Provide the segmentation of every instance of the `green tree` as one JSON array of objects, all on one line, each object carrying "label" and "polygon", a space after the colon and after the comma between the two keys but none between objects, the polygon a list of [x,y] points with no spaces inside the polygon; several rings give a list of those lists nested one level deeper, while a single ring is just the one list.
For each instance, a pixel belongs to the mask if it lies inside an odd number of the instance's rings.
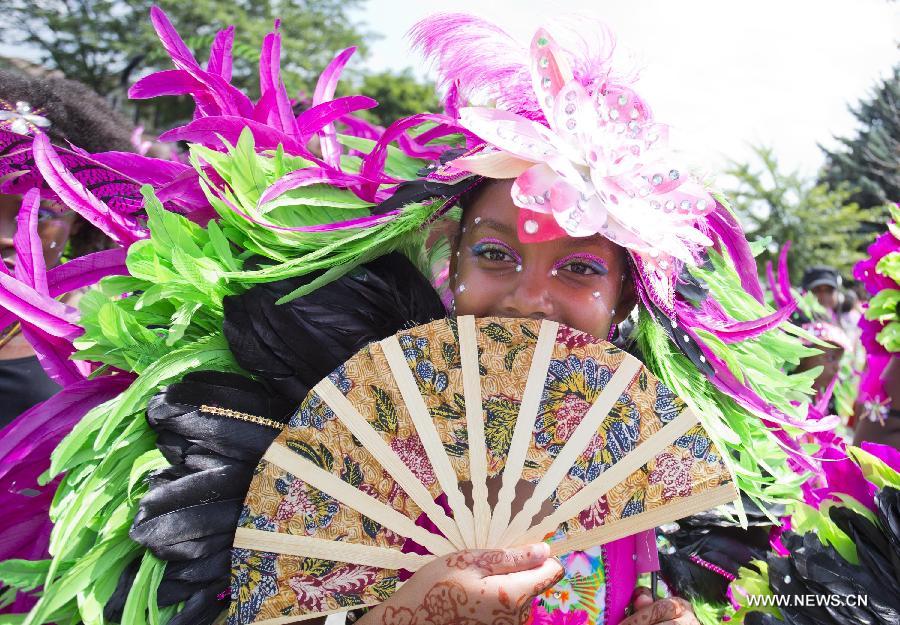
[{"label": "green tree", "polygon": [[853,264],[863,257],[863,247],[871,242],[871,234],[867,230],[866,225],[880,220],[885,213],[883,207],[863,208],[851,200],[852,190],[846,183],[834,188],[803,177],[799,173],[782,171],[771,149],[764,147],[754,147],[756,157],[752,163],[732,163],[726,173],[735,179],[734,187],[727,192],[737,215],[742,222],[750,239],[772,237],[772,242],[760,258],[761,262],[776,260],[780,248],[787,240],[792,242],[790,264],[792,282],[798,284],[805,267],[815,264],[830,264],[849,277]]},{"label": "green tree", "polygon": [[878,85],[870,95],[851,110],[859,123],[859,128],[854,137],[837,137],[841,145],[833,151],[822,148],[826,155],[826,162],[819,179],[833,187],[846,182],[854,189],[852,199],[862,206],[867,207],[900,201],[900,66],[894,68],[892,74]]},{"label": "green tree", "polygon": [[283,76],[290,93],[310,92],[319,74],[337,51],[351,45],[360,46],[360,53],[366,53],[365,43],[372,38],[350,19],[350,12],[365,0],[154,0],[0,0],[0,34],[7,43],[37,48],[46,67],[60,70],[69,78],[84,82],[103,95],[121,99],[122,93],[139,75],[171,66],[150,24],[149,9],[155,3],[166,11],[173,23],[202,62],[216,31],[233,23],[236,27],[234,83],[240,87],[255,93],[259,44],[277,19],[281,19]]},{"label": "green tree", "polygon": [[415,79],[411,70],[407,69],[399,73],[383,72],[365,75],[356,90],[378,101],[379,106],[364,113],[370,121],[386,127],[399,118],[422,112],[440,112],[442,107],[435,93],[434,84],[420,82]]}]

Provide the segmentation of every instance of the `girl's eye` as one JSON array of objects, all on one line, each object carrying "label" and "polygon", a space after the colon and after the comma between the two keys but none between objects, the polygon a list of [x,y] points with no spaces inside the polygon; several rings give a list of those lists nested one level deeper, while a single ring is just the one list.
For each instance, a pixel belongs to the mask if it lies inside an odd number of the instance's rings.
[{"label": "girl's eye", "polygon": [[512,257],[507,253],[501,250],[497,249],[487,249],[482,252],[481,256],[489,260],[494,261],[507,261],[512,260]]},{"label": "girl's eye", "polygon": [[559,267],[577,275],[592,276],[594,275],[603,276],[607,274],[608,270],[605,265],[600,259],[596,259],[580,257],[565,259],[559,264]]},{"label": "girl's eye", "polygon": [[473,255],[487,261],[501,263],[515,263],[520,262],[518,257],[512,249],[498,242],[494,243],[480,242],[472,247]]}]

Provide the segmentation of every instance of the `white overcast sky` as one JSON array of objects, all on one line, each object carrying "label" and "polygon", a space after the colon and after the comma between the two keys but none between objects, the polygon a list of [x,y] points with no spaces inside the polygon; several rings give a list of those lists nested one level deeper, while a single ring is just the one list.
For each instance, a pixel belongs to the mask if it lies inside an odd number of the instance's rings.
[{"label": "white overcast sky", "polygon": [[[382,37],[373,43],[368,60],[354,62],[351,67],[379,70],[413,67],[419,76],[429,76],[420,59],[411,55],[405,33],[419,19],[436,11],[461,11],[487,17],[527,44],[534,30],[550,16],[567,13],[603,19],[617,33],[619,44],[634,53],[644,66],[637,88],[653,109],[657,120],[672,125],[677,146],[691,151],[694,161],[715,173],[730,158],[740,160],[750,156],[749,144],[772,145],[784,166],[813,175],[824,159],[816,143],[834,146],[833,135],[849,135],[856,126],[846,106],[859,100],[900,61],[900,1],[874,0],[445,0],[441,2],[386,0],[368,0],[362,9],[353,13],[357,22]],[[0,43],[0,54],[19,54],[24,52]]]},{"label": "white overcast sky", "polygon": [[416,68],[419,75],[427,76],[420,59],[411,56],[405,32],[419,19],[435,11],[463,11],[499,22],[509,33],[528,43],[534,29],[552,15],[563,13],[585,14],[604,20],[617,33],[619,44],[638,56],[644,67],[637,88],[653,109],[656,119],[674,126],[679,147],[690,149],[696,162],[716,172],[728,158],[747,158],[751,142],[772,145],[784,166],[812,175],[824,160],[816,144],[833,145],[832,135],[847,135],[856,127],[847,107],[869,91],[900,59],[900,3],[886,0],[560,0],[446,0],[442,2],[404,2],[397,0],[370,0],[358,16],[361,22],[384,37],[373,44],[365,66],[374,70]]}]

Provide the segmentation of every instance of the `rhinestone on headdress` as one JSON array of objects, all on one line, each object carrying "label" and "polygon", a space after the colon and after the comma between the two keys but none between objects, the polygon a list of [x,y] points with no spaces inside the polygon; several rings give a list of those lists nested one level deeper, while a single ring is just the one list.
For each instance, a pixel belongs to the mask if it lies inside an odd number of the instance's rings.
[{"label": "rhinestone on headdress", "polygon": [[38,128],[48,128],[52,123],[45,117],[38,114],[41,110],[34,111],[29,103],[24,101],[17,101],[14,106],[4,100],[0,99],[0,128],[8,126],[9,130],[17,134],[23,135],[27,135],[33,132]]}]

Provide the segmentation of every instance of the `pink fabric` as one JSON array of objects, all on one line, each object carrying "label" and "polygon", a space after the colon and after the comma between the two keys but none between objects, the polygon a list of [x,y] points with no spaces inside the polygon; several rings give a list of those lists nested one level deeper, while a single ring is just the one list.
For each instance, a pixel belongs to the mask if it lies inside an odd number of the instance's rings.
[{"label": "pink fabric", "polygon": [[655,545],[655,534],[653,529],[609,543],[606,547],[607,563],[607,614],[606,625],[616,625],[624,619],[626,610],[629,605],[640,574],[658,569],[658,558]]}]

